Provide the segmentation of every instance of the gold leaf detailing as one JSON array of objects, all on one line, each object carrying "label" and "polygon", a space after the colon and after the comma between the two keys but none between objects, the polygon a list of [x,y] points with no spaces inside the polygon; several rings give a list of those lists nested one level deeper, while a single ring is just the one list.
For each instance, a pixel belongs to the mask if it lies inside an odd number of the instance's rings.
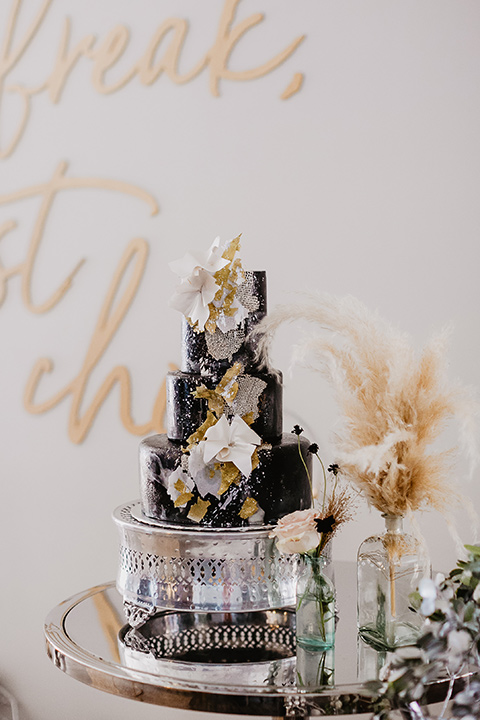
[{"label": "gold leaf detailing", "polygon": [[255,419],[254,412],[252,411],[242,416],[243,421],[249,425],[253,424],[253,423]]},{"label": "gold leaf detailing", "polygon": [[[241,262],[238,258],[231,266],[228,277],[225,283],[221,285],[215,296],[214,301],[220,302],[223,296],[222,311],[227,316],[233,316],[238,307],[234,305],[236,300],[237,284],[231,284],[231,280],[235,280],[238,276],[243,279],[243,271],[241,266]],[[230,268],[226,265],[226,269]]]},{"label": "gold leaf detailing", "polygon": [[252,460],[252,471],[257,467],[259,466],[260,462],[260,460],[258,454],[258,448],[255,448],[254,452],[253,452],[251,460]]},{"label": "gold leaf detailing", "polygon": [[[230,242],[228,248],[224,252],[222,256],[223,258],[229,260],[231,263],[236,253],[241,249],[241,244],[240,242],[241,238],[241,234],[240,234]],[[221,272],[223,271],[218,271]]]},{"label": "gold leaf detailing", "polygon": [[209,389],[203,385],[199,385],[191,394],[197,399],[207,399],[208,409],[218,417],[222,415],[224,411],[224,399],[218,395],[217,389],[213,390]]},{"label": "gold leaf detailing", "polygon": [[187,516],[190,519],[195,522],[200,522],[205,515],[211,503],[200,498],[198,498],[197,502],[192,506]]},{"label": "gold leaf detailing", "polygon": [[242,363],[236,362],[232,367],[228,369],[217,386],[216,388],[216,392],[223,397],[227,404],[231,405],[235,399],[238,391],[238,382],[236,381],[238,377],[243,371]]},{"label": "gold leaf detailing", "polygon": [[248,497],[244,502],[241,509],[238,514],[243,519],[247,519],[252,516],[258,511],[259,507],[257,502],[254,498]]},{"label": "gold leaf detailing", "polygon": [[176,482],[175,481],[174,487],[179,493],[186,492],[188,489],[185,483],[179,478]]},{"label": "gold leaf detailing", "polygon": [[234,315],[238,307],[234,305],[238,286],[244,282],[245,277],[240,258],[233,259],[240,248],[240,235],[231,241],[222,256],[228,263],[225,267],[217,271],[214,276],[215,281],[219,288],[217,291],[213,300],[209,305],[210,314],[205,326],[207,333],[215,334],[218,319],[221,315],[229,317]]},{"label": "gold leaf detailing", "polygon": [[218,309],[211,305],[210,306],[210,314],[209,318],[205,324],[205,329],[207,333],[211,334],[215,333],[216,329],[216,321],[218,317],[219,313]]},{"label": "gold leaf detailing", "polygon": [[183,481],[180,478],[175,482],[174,487],[180,495],[177,498],[174,503],[174,507],[180,507],[185,505],[192,499],[193,495],[189,489]]},{"label": "gold leaf detailing", "polygon": [[185,505],[192,499],[193,495],[191,492],[186,492],[178,496],[174,503],[174,507],[182,507]]},{"label": "gold leaf detailing", "polygon": [[193,433],[189,437],[187,440],[188,448],[195,444],[199,442],[204,438],[205,434],[209,427],[213,426],[217,422],[217,418],[209,409],[207,412],[207,417],[203,424]]},{"label": "gold leaf detailing", "polygon": [[240,472],[234,464],[230,462],[227,462],[220,465],[222,479],[218,494],[221,495],[228,490],[231,484],[239,480],[240,476]]}]

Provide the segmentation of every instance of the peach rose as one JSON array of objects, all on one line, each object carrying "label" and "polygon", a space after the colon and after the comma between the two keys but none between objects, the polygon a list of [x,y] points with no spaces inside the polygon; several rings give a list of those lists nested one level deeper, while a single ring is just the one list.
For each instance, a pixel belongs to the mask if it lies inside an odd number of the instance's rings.
[{"label": "peach rose", "polygon": [[276,538],[278,550],[283,554],[290,553],[305,553],[313,549],[318,545],[320,538],[315,526],[314,519],[318,513],[313,508],[305,510],[293,512],[279,520],[275,529],[271,532],[270,536]]}]

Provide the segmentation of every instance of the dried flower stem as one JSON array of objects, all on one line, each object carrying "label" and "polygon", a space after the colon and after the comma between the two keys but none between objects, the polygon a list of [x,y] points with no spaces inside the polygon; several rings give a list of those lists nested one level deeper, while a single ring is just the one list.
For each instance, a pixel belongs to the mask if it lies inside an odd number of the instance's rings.
[{"label": "dried flower stem", "polygon": [[396,615],[396,600],[395,577],[395,570],[393,562],[391,557],[389,557],[389,566],[390,588],[390,603],[391,615],[394,619]]},{"label": "dried flower stem", "polygon": [[[322,469],[324,483],[323,494],[322,509],[322,513],[324,512],[325,508],[326,497],[327,491],[327,478],[325,468],[323,462],[320,457],[320,456],[317,451],[315,454],[319,461],[321,465]],[[335,491],[337,482],[337,478],[336,477],[333,493],[334,495]]]},{"label": "dried flower stem", "polygon": [[298,452],[301,460],[306,472],[310,487],[312,498],[313,500],[313,486],[311,477],[306,463],[301,450],[300,435],[301,434],[297,434]]}]

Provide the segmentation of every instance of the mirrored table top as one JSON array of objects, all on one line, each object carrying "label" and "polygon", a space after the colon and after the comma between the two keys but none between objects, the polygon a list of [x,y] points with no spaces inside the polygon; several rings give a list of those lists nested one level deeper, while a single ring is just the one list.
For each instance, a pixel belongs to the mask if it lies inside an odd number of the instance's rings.
[{"label": "mirrored table top", "polygon": [[[144,702],[185,709],[248,715],[301,717],[311,715],[340,715],[372,711],[372,700],[363,686],[364,681],[376,679],[389,654],[378,652],[358,638],[356,626],[356,575],[354,563],[335,563],[338,617],[334,648],[324,653],[294,655],[294,613],[292,609],[243,614],[161,612],[157,614],[129,643],[122,598],[113,582],[91,588],[64,601],[50,612],[45,625],[47,653],[55,665],[73,678],[103,691]],[[432,685],[429,701],[436,702],[444,698],[448,684],[446,679]],[[219,648],[223,644],[228,647],[223,653]]]}]

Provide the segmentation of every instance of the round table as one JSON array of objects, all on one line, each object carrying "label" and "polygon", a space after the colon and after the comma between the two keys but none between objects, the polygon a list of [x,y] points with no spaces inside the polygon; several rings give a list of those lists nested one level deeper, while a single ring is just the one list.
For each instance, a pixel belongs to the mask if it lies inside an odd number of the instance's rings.
[{"label": "round table", "polygon": [[[127,630],[122,598],[113,582],[91,588],[66,600],[52,610],[46,619],[45,630],[47,652],[55,666],[77,680],[109,693],[148,703],[184,709],[231,714],[283,717],[307,717],[311,715],[343,715],[372,712],[372,700],[362,683],[375,679],[387,658],[388,653],[378,652],[358,638],[356,628],[356,596],[355,565],[351,563],[336,563],[334,567],[338,601],[338,615],[335,648],[317,659],[334,672],[326,675],[326,685],[312,689],[311,680],[298,680],[295,656],[274,658],[266,657],[261,662],[247,663],[187,662],[168,657],[155,659],[151,655],[126,649],[121,640]],[[438,702],[444,699],[449,684],[447,678],[431,685],[428,702]],[[292,610],[283,609],[275,614],[261,613],[270,623],[287,622],[294,615]],[[191,614],[169,612],[169,632],[185,614],[194,627],[195,619]],[[197,618],[206,628],[216,614],[200,614]],[[238,615],[223,617],[223,622],[238,627]]]}]

